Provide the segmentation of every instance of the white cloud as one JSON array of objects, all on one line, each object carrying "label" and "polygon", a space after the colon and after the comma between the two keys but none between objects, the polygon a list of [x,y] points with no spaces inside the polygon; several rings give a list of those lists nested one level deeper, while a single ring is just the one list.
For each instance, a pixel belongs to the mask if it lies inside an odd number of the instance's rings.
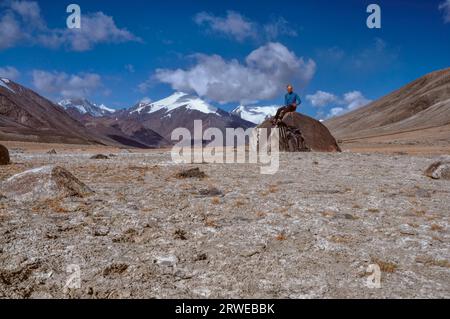
[{"label": "white cloud", "polygon": [[331,109],[327,117],[327,118],[331,118],[336,117],[342,115],[346,113],[346,109],[342,107],[336,107]]},{"label": "white cloud", "polygon": [[209,32],[222,34],[241,42],[248,40],[257,40],[270,41],[275,40],[280,36],[284,35],[294,37],[298,35],[296,31],[290,27],[288,22],[282,17],[264,25],[257,23],[234,11],[228,11],[224,17],[205,12],[200,12],[194,17],[194,21],[201,26],[205,26]]},{"label": "white cloud", "polygon": [[[251,103],[276,97],[288,82],[298,86],[303,87],[310,81],[315,73],[316,65],[312,59],[306,60],[302,57],[297,57],[294,52],[290,51],[283,45],[279,43],[269,43],[249,53],[244,64],[235,59],[227,61],[218,55],[196,55],[196,64],[188,70],[178,69],[174,70],[162,69],[157,69],[155,75],[156,80],[169,84],[175,90],[190,92],[194,92],[198,95],[220,103],[238,102],[243,103]],[[148,81],[140,85],[144,87]]]},{"label": "white cloud", "polygon": [[364,97],[364,95],[359,91],[354,91],[344,94],[344,101],[347,106],[346,105],[346,110],[348,111],[352,111],[364,106],[368,104],[372,101]]},{"label": "white cloud", "polygon": [[330,104],[331,103],[338,101],[338,97],[336,95],[326,92],[318,90],[315,94],[309,95],[306,96],[306,98],[313,106],[318,107],[323,107]]},{"label": "white cloud", "polygon": [[41,13],[40,8],[37,2],[31,1],[13,1],[10,6],[12,11],[18,14],[23,20],[26,24],[30,25],[30,24],[34,27],[43,28],[45,27],[45,23],[42,17],[41,18]]},{"label": "white cloud", "polygon": [[450,23],[450,0],[447,0],[439,4],[439,10],[442,10],[444,13],[444,22],[446,23]]},{"label": "white cloud", "polygon": [[341,97],[331,93],[319,90],[314,94],[306,96],[306,99],[314,106],[319,108],[319,114],[321,118],[324,114],[323,108],[333,106],[330,110],[326,118],[330,118],[342,115],[360,108],[372,102],[371,100],[366,98],[360,91],[353,91],[346,93]]},{"label": "white cloud", "polygon": [[81,29],[56,28],[54,29],[49,28],[41,15],[39,3],[30,1],[12,1],[5,7],[4,11],[0,16],[0,50],[16,46],[22,43],[29,45],[38,45],[50,48],[58,48],[63,47],[75,51],[86,51],[91,49],[96,45],[102,43],[119,43],[133,41],[143,41],[125,29],[118,28],[115,23],[112,17],[108,16],[101,12],[83,14]]},{"label": "white cloud", "polygon": [[238,41],[243,41],[249,38],[256,38],[257,34],[256,25],[252,22],[238,13],[232,11],[228,11],[226,17],[219,17],[209,13],[205,12],[200,12],[195,16],[194,21],[199,25],[206,25],[211,31],[225,34],[234,38]]},{"label": "white cloud", "polygon": [[11,66],[8,66],[4,67],[0,67],[0,77],[5,78],[12,80],[16,80],[20,76],[20,72],[15,68]]},{"label": "white cloud", "polygon": [[34,70],[32,73],[32,79],[34,87],[40,91],[47,94],[56,95],[59,97],[70,98],[84,98],[89,96],[94,91],[102,87],[102,81],[100,75],[93,73],[68,74],[63,72],[50,72],[39,70]]},{"label": "white cloud", "polygon": [[0,17],[0,50],[12,47],[22,39],[23,35],[19,24],[16,20],[12,14],[8,13]]}]

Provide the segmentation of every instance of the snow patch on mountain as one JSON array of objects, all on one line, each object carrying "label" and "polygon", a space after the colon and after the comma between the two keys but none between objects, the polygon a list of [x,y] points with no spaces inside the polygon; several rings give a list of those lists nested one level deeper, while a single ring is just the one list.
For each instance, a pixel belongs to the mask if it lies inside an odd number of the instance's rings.
[{"label": "snow patch on mountain", "polygon": [[0,86],[5,88],[14,93],[16,93],[13,89],[8,86],[8,85],[10,82],[9,80],[5,78],[1,78],[0,85]]},{"label": "snow patch on mountain", "polygon": [[170,96],[155,102],[142,101],[133,109],[131,113],[145,113],[149,114],[157,112],[163,110],[166,114],[176,109],[184,107],[188,110],[195,110],[203,113],[210,114],[216,114],[220,116],[218,109],[200,98],[181,92],[176,92]]},{"label": "snow patch on mountain", "polygon": [[260,124],[269,117],[274,116],[280,106],[245,106],[241,105],[234,109],[234,110],[230,113],[240,117],[245,120],[259,125]]},{"label": "snow patch on mountain", "polygon": [[99,117],[114,113],[116,110],[109,108],[103,104],[99,105],[91,102],[85,99],[66,99],[59,102],[58,104],[66,110],[71,109],[76,109],[79,113],[83,114],[88,114],[95,117]]}]

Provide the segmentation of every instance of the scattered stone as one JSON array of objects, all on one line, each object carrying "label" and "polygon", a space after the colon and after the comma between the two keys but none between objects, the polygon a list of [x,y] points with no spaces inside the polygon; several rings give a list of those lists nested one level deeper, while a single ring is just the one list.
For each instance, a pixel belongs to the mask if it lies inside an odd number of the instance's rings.
[{"label": "scattered stone", "polygon": [[108,227],[104,227],[100,226],[100,227],[95,228],[93,232],[94,236],[99,237],[107,236],[108,235],[110,231]]},{"label": "scattered stone", "polygon": [[176,174],[176,178],[182,179],[193,178],[197,178],[202,179],[207,177],[207,176],[202,170],[201,172],[199,168],[194,168],[190,169],[184,170]]},{"label": "scattered stone", "polygon": [[122,234],[112,239],[113,242],[118,243],[135,243],[139,234],[137,230],[133,228],[129,228],[131,229],[128,229]]},{"label": "scattered stone", "polygon": [[14,199],[18,202],[23,202],[43,200],[50,200],[68,197],[84,197],[92,194],[93,192],[90,188],[80,181],[68,171],[61,167],[57,166],[46,166],[38,168],[32,169],[15,175],[0,184],[0,191],[6,196]]},{"label": "scattered stone", "polygon": [[129,266],[126,264],[121,263],[117,264],[113,264],[109,266],[103,270],[103,277],[112,277],[116,275],[120,275],[121,274],[127,270]]},{"label": "scattered stone", "polygon": [[0,165],[6,165],[10,164],[10,158],[8,149],[4,146],[0,144]]},{"label": "scattered stone", "polygon": [[48,151],[47,154],[52,155],[56,155],[57,153],[55,149],[51,149],[53,150]]},{"label": "scattered stone", "polygon": [[433,179],[437,179],[450,180],[450,160],[446,158],[446,160],[439,161],[432,164],[431,164],[425,172],[425,175]]},{"label": "scattered stone", "polygon": [[162,256],[156,257],[155,261],[158,265],[165,266],[175,266],[178,261],[177,257],[173,255],[168,255],[170,256]]},{"label": "scattered stone", "polygon": [[109,157],[103,154],[98,154],[93,156],[89,159],[101,160],[105,160],[110,158]]},{"label": "scattered stone", "polygon": [[194,259],[194,261],[204,261],[208,259],[208,257],[206,253],[201,253],[197,255],[196,255]]},{"label": "scattered stone", "polygon": [[343,218],[347,220],[356,220],[359,218],[355,216],[350,214],[343,214],[342,217]]},{"label": "scattered stone", "polygon": [[186,233],[185,231],[181,229],[177,229],[174,233],[174,238],[180,240],[187,240]]},{"label": "scattered stone", "polygon": [[198,192],[200,196],[207,197],[213,197],[220,196],[224,196],[224,195],[220,190],[215,187],[209,187],[211,188],[202,189]]}]

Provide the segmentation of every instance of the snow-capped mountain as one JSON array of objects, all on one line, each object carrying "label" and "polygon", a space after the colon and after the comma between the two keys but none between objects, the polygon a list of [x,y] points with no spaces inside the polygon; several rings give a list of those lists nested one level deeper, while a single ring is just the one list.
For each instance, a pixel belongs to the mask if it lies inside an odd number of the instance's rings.
[{"label": "snow-capped mountain", "polygon": [[68,143],[87,144],[100,143],[105,144],[106,140],[99,136],[91,134],[80,122],[75,120],[62,110],[59,106],[28,88],[6,78],[0,78],[0,139],[10,140],[40,142],[51,143],[55,142],[60,143]]},{"label": "snow-capped mountain", "polygon": [[95,117],[99,117],[109,115],[116,111],[110,108],[109,108],[102,104],[98,105],[89,101],[86,99],[66,99],[59,102],[58,104],[66,110],[71,111],[76,111],[82,115],[86,115],[87,114]]},{"label": "snow-capped mountain", "polygon": [[181,108],[188,110],[198,111],[202,113],[209,114],[215,114],[220,116],[218,109],[209,104],[205,101],[198,97],[194,96],[181,92],[176,92],[168,97],[155,102],[148,101],[148,99],[143,100],[130,110],[131,114],[135,113],[142,114],[150,114],[155,113],[161,111],[170,116],[170,113],[175,110]]},{"label": "snow-capped mountain", "polygon": [[0,81],[0,86],[5,88],[12,92],[13,93],[17,93],[8,85],[10,84],[10,80],[6,78],[1,78]]},{"label": "snow-capped mountain", "polygon": [[259,125],[260,124],[269,117],[274,116],[280,106],[245,106],[241,105],[234,109],[231,113],[245,120]]},{"label": "snow-capped mountain", "polygon": [[150,128],[168,140],[170,140],[173,130],[181,127],[193,132],[195,120],[201,120],[203,124],[203,129],[212,128],[218,128],[224,132],[226,128],[245,128],[254,127],[253,123],[246,121],[237,116],[212,105],[199,97],[181,92],[177,92],[165,98],[154,102],[146,98],[133,107],[127,110],[117,112],[113,115],[120,121],[132,121],[140,123],[146,128]]}]

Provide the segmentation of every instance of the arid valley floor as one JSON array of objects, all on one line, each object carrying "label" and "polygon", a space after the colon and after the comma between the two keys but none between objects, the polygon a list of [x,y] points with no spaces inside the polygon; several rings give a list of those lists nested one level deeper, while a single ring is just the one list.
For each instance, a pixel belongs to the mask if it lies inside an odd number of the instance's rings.
[{"label": "arid valley floor", "polygon": [[[440,156],[419,152],[360,153],[348,151],[338,154],[310,153],[282,154],[280,171],[274,175],[261,175],[258,165],[232,164],[173,165],[169,151],[159,150],[141,152],[116,149],[58,145],[37,145],[22,143],[4,143],[10,148],[12,164],[0,168],[0,181],[28,169],[54,164],[65,168],[95,191],[94,196],[35,202],[23,205],[8,197],[0,199],[0,298],[332,298],[450,298],[450,234],[449,229],[450,181],[431,179],[423,175],[424,170]],[[369,264],[378,264],[381,269],[381,289],[371,289],[366,287]],[[82,286],[78,289],[66,289],[65,285],[71,275],[67,270],[69,265],[79,265]],[[197,167],[206,174],[205,178],[177,178],[176,174],[185,168]],[[89,157],[99,153],[109,155],[109,159],[95,160]],[[46,154],[54,148],[57,154]]]}]

